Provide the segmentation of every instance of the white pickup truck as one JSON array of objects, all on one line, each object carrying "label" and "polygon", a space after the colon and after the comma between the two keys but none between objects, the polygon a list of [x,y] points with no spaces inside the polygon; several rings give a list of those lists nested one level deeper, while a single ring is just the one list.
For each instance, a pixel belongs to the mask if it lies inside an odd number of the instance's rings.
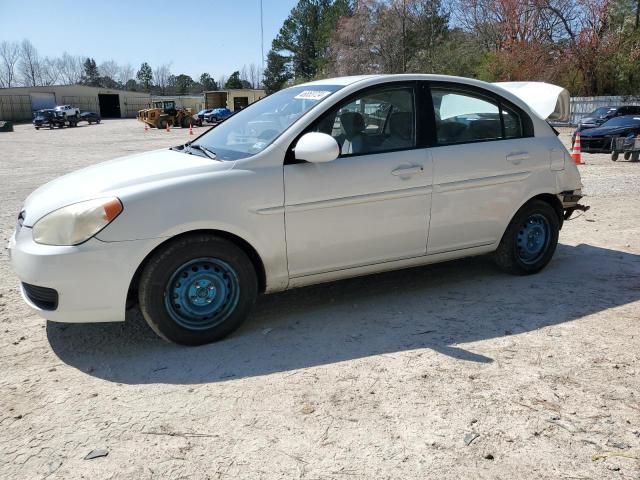
[{"label": "white pickup truck", "polygon": [[69,105],[60,105],[55,107],[54,111],[56,112],[56,116],[61,116],[67,118],[75,117],[78,118],[80,117],[80,109]]}]

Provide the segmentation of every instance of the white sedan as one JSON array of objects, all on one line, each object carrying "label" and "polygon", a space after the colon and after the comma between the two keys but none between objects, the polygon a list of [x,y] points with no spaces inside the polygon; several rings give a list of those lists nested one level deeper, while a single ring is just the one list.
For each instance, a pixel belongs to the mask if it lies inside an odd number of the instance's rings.
[{"label": "white sedan", "polygon": [[295,86],[264,98],[187,144],[110,161],[69,174],[44,185],[27,198],[8,248],[26,303],[47,319],[62,322],[124,321],[126,308],[138,303],[147,322],[161,337],[180,344],[196,345],[218,340],[236,329],[249,314],[257,295],[328,281],[492,252],[499,267],[514,274],[535,274],[551,261],[564,218],[580,207],[581,183],[577,168],[545,119],[567,117],[568,92],[552,85],[536,83],[490,84],[470,79],[432,75],[379,75],[328,79]]}]

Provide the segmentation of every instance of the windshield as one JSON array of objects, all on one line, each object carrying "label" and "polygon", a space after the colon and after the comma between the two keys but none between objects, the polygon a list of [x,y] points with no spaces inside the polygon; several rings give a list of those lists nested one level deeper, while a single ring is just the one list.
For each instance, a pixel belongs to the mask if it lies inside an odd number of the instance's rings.
[{"label": "windshield", "polygon": [[291,87],[268,96],[231,116],[197,140],[197,144],[202,145],[216,154],[218,160],[235,160],[249,157],[262,151],[268,146],[300,117],[321,101],[343,87],[334,85],[313,85],[307,86]]},{"label": "windshield", "polygon": [[596,109],[587,116],[590,117],[599,117],[603,116],[608,113],[612,109],[609,107],[601,107]]},{"label": "windshield", "polygon": [[616,117],[605,122],[602,126],[603,127],[632,126],[636,126],[640,125],[640,116],[622,116],[620,117]]}]

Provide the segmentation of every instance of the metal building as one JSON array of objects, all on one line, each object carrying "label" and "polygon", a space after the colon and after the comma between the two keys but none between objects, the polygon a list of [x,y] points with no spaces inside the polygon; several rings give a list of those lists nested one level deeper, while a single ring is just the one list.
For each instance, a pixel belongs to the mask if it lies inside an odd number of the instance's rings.
[{"label": "metal building", "polygon": [[190,108],[195,112],[205,108],[226,107],[233,111],[238,110],[266,96],[265,90],[243,89],[205,92],[200,95],[153,97],[149,93],[137,92],[80,85],[55,85],[53,86],[0,88],[0,120],[27,121],[33,119],[33,111],[68,104],[77,107],[82,111],[92,111],[100,114],[102,118],[136,118],[138,110],[150,107],[152,100],[175,99],[177,105]]},{"label": "metal building", "polygon": [[18,121],[31,119],[35,110],[47,108],[52,108],[57,105],[70,104],[81,109],[81,111],[92,111],[98,113],[104,118],[132,118],[136,117],[138,110],[149,107],[152,95],[142,92],[136,92],[79,85],[56,85],[41,87],[16,87],[0,89],[0,120]]},{"label": "metal building", "polygon": [[258,100],[266,96],[265,90],[255,89],[232,89],[234,90],[216,91],[208,91],[204,92],[204,98],[205,108],[212,108],[225,107],[232,111],[235,111],[241,109]]}]

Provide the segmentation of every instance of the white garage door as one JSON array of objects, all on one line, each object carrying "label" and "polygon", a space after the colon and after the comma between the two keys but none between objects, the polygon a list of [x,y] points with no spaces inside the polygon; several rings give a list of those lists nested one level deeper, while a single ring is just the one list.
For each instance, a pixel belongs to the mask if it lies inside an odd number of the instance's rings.
[{"label": "white garage door", "polygon": [[47,109],[56,107],[55,95],[52,93],[30,93],[31,98],[32,110],[34,111],[42,109]]}]

